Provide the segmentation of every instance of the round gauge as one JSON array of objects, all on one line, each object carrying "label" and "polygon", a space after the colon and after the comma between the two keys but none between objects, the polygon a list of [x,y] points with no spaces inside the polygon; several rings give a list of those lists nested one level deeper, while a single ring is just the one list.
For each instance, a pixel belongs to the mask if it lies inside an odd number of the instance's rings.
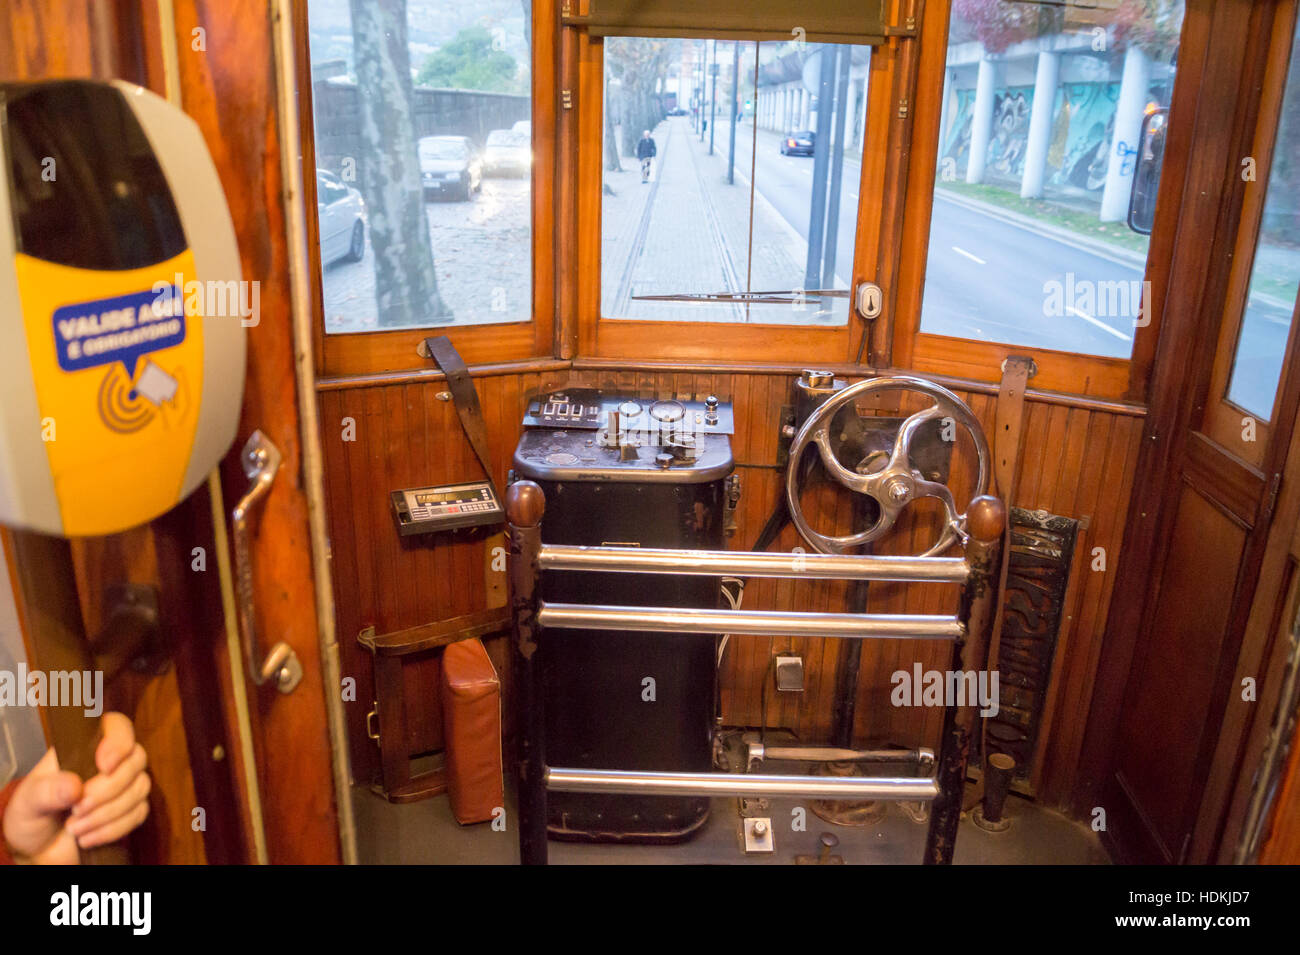
[{"label": "round gauge", "polygon": [[642,410],[641,404],[630,400],[621,403],[616,410],[625,418],[632,418],[639,415]]},{"label": "round gauge", "polygon": [[675,422],[681,420],[685,415],[685,408],[680,402],[673,400],[661,400],[655,402],[650,408],[650,416],[659,422]]}]

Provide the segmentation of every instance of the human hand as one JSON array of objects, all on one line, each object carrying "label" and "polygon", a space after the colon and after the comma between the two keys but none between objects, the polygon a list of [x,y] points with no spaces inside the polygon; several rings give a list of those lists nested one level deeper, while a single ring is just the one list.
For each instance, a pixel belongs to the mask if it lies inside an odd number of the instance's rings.
[{"label": "human hand", "polygon": [[102,718],[102,737],[95,751],[96,776],[84,782],[74,773],[60,770],[55,752],[52,747],[15,789],[0,824],[0,834],[14,861],[41,864],[75,864],[79,861],[78,848],[86,849],[115,842],[137,828],[148,816],[151,780],[146,770],[147,759],[143,747],[136,741],[131,720],[121,713],[106,713]]}]

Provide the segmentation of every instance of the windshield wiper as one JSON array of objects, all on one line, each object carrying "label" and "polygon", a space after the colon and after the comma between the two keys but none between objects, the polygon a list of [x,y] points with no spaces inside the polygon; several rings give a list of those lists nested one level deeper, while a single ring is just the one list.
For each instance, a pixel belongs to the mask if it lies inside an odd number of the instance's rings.
[{"label": "windshield wiper", "polygon": [[816,289],[812,290],[795,290],[755,292],[682,293],[659,295],[633,295],[629,297],[634,300],[653,301],[706,302],[733,303],[763,303],[796,305],[813,299],[826,297],[841,298],[848,298],[850,294],[848,290],[838,289]]}]

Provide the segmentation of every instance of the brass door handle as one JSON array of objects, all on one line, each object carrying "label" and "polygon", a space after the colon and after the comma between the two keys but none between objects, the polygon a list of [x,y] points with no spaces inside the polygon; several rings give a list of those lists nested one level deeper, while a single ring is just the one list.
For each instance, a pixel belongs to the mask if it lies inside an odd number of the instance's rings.
[{"label": "brass door handle", "polygon": [[241,452],[241,462],[246,475],[252,483],[232,512],[233,533],[236,568],[236,594],[240,635],[244,647],[249,678],[259,687],[274,679],[278,691],[286,694],[292,692],[301,681],[303,673],[301,664],[293,649],[283,641],[277,642],[260,662],[260,646],[255,619],[252,562],[249,546],[248,520],[250,509],[268,494],[282,459],[278,448],[258,429],[249,438]]}]

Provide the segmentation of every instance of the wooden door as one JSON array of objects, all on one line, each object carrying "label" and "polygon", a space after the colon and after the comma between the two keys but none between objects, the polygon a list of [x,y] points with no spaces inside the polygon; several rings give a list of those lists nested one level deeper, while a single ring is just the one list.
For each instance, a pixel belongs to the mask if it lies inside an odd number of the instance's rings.
[{"label": "wooden door", "polygon": [[1300,233],[1291,216],[1277,215],[1292,193],[1293,137],[1300,129],[1300,55],[1296,55],[1295,4],[1260,5],[1252,15],[1272,20],[1272,29],[1255,35],[1259,47],[1239,62],[1211,64],[1236,70],[1217,98],[1221,107],[1239,93],[1238,119],[1228,127],[1221,167],[1203,173],[1229,182],[1219,224],[1236,225],[1211,247],[1198,318],[1173,322],[1181,341],[1162,341],[1145,440],[1147,447],[1129,517],[1129,533],[1137,538],[1121,563],[1102,674],[1090,717],[1090,750],[1105,769],[1089,800],[1075,807],[1095,820],[1102,810],[1107,842],[1123,861],[1175,863],[1213,861],[1222,838],[1224,808],[1240,768],[1243,733],[1259,693],[1275,686],[1281,674],[1243,664],[1256,659],[1271,634],[1268,624],[1246,625],[1259,592],[1260,572],[1288,458],[1300,389],[1294,360],[1296,288],[1276,279],[1300,272],[1300,258],[1278,248],[1277,241]]},{"label": "wooden door", "polygon": [[[68,76],[129,79],[177,103],[199,124],[218,170],[235,225],[245,282],[258,283],[259,321],[248,330],[246,387],[238,436],[219,470],[189,499],[152,523],[112,537],[75,540],[69,548],[72,585],[87,634],[99,631],[107,591],[122,582],[156,587],[163,635],[161,656],[147,672],[125,671],[107,690],[109,707],[130,714],[149,755],[154,784],[151,818],[131,840],[132,860],[145,863],[214,862],[332,863],[350,859],[346,754],[332,758],[342,731],[340,686],[326,563],[319,462],[315,456],[310,337],[295,333],[294,255],[306,256],[294,243],[292,188],[281,162],[281,130],[294,127],[275,68],[275,4],[264,0],[109,0],[15,0],[0,15],[0,77],[16,81]],[[302,679],[289,694],[250,680],[237,619],[239,594],[231,579],[230,510],[249,488],[239,452],[255,430],[267,436],[283,455],[278,474],[250,518],[251,616],[263,650],[280,640],[289,645],[302,669]],[[6,536],[28,647],[39,643],[49,574],[22,536]]]}]

